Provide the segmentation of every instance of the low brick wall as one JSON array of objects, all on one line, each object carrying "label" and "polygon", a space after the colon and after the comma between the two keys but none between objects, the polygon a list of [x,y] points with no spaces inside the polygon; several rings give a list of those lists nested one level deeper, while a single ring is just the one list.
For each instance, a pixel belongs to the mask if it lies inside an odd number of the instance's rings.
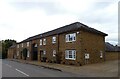
[{"label": "low brick wall", "polygon": [[120,52],[106,52],[106,61],[113,60],[118,60],[118,53],[120,53]]}]

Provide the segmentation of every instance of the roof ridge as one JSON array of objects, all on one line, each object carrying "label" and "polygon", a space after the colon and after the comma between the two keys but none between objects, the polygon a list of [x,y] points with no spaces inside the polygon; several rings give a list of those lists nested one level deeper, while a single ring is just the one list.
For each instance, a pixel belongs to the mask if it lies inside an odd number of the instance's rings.
[{"label": "roof ridge", "polygon": [[[58,28],[54,29],[50,31],[39,34],[28,38],[20,42],[20,43],[25,41],[30,40],[36,39],[44,37],[51,35],[58,34],[70,31],[77,30],[83,28],[88,31],[91,32],[98,34],[100,34],[106,36],[108,35],[100,31],[90,27],[82,23],[78,22],[73,22],[75,23],[68,24]],[[40,36],[41,35],[43,36]]]}]

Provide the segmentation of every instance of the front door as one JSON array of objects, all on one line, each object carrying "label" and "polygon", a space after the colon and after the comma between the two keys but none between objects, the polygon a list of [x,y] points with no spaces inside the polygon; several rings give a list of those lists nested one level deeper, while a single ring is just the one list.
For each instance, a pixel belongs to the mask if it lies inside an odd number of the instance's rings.
[{"label": "front door", "polygon": [[47,59],[45,53],[46,55],[46,52],[42,50],[40,50],[40,58],[41,62],[46,62]]}]

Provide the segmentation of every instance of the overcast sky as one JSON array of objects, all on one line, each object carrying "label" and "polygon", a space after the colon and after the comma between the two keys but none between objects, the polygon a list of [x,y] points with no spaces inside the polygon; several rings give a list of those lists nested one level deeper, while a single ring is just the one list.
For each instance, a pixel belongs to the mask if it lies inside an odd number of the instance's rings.
[{"label": "overcast sky", "polygon": [[94,28],[108,34],[108,35],[106,38],[106,42],[109,42],[115,45],[116,44],[118,44],[118,0],[0,0],[0,40],[9,39],[14,39],[18,41],[16,42],[19,42],[29,37],[45,32],[49,31],[68,24],[76,22],[80,22],[89,26],[90,27]]}]

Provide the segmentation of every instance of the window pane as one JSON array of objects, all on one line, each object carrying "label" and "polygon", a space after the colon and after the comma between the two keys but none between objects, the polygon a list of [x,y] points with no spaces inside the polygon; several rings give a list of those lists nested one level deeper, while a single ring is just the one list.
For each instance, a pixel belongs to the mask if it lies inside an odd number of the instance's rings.
[{"label": "window pane", "polygon": [[27,48],[29,46],[29,42],[27,42]]},{"label": "window pane", "polygon": [[67,42],[69,38],[67,34],[66,36],[66,40]]},{"label": "window pane", "polygon": [[43,45],[46,45],[46,39],[43,40]]},{"label": "window pane", "polygon": [[56,50],[53,50],[53,55],[55,58],[56,54]]},{"label": "window pane", "polygon": [[68,55],[68,53],[70,52],[66,51],[65,54],[65,58],[68,58],[69,53]]},{"label": "window pane", "polygon": [[72,51],[69,51],[69,58],[72,58]]},{"label": "window pane", "polygon": [[28,50],[27,53],[27,57],[29,57],[30,52]]},{"label": "window pane", "polygon": [[66,37],[66,42],[71,42],[76,40],[76,33],[72,33],[74,34],[67,34]]},{"label": "window pane", "polygon": [[40,39],[40,45],[42,45],[42,39]]},{"label": "window pane", "polygon": [[53,37],[52,39],[52,43],[56,43],[56,37]]},{"label": "window pane", "polygon": [[76,53],[77,52],[73,51],[73,58],[76,58]]},{"label": "window pane", "polygon": [[44,51],[43,54],[46,55],[46,51]]}]

